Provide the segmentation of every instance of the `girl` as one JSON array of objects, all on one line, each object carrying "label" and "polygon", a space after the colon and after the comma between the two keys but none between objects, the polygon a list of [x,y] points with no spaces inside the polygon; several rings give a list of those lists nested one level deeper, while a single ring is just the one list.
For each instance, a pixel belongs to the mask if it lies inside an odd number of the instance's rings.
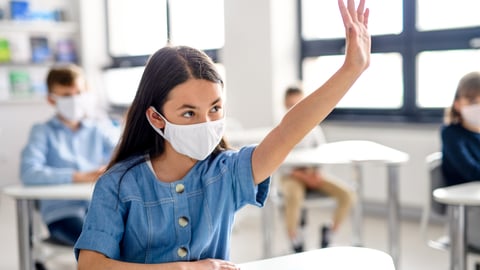
[{"label": "girl", "polygon": [[248,203],[262,206],[267,196],[270,175],[282,162],[291,149],[314,127],[324,119],[370,63],[370,37],[367,28],[369,10],[364,8],[366,0],[361,0],[357,9],[353,0],[345,6],[342,0],[337,0],[347,33],[346,57],[343,66],[321,87],[289,111],[278,126],[272,130],[258,146],[245,147],[237,151],[228,150],[222,138],[224,129],[224,102],[222,90],[223,83],[210,59],[200,51],[186,47],[165,47],[153,54],[146,65],[137,93],[128,113],[122,139],[106,173],[98,180],[82,233],[75,247],[79,269],[238,269],[233,263],[228,261],[230,237],[235,212]]},{"label": "girl", "polygon": [[[452,106],[447,111],[445,123],[441,130],[442,148],[442,169],[447,186],[480,180],[480,72],[471,72],[463,76],[459,82]],[[480,234],[478,230],[480,223],[480,207],[471,207],[467,209],[468,230],[467,232],[468,244],[480,250]]]}]

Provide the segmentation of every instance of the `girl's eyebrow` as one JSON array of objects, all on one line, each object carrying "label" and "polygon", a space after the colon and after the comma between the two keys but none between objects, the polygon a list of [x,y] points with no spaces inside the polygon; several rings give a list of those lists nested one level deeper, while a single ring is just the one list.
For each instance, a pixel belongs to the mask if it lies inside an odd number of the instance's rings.
[{"label": "girl's eyebrow", "polygon": [[211,105],[214,105],[220,101],[221,101],[221,97],[217,98],[213,103],[212,101]]},{"label": "girl's eyebrow", "polygon": [[[180,106],[177,110],[192,109],[196,109],[199,107],[189,104],[184,104]],[[220,101],[221,101],[221,97],[218,98],[211,103],[211,105],[214,105]]]},{"label": "girl's eyebrow", "polygon": [[197,107],[193,105],[188,104],[184,104],[177,109],[177,110],[192,109],[196,109]]}]

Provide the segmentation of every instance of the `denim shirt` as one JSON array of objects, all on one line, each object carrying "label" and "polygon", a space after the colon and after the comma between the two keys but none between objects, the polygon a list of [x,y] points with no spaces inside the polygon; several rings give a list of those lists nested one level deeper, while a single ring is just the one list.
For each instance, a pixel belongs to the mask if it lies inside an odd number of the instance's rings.
[{"label": "denim shirt", "polygon": [[[27,185],[71,184],[74,171],[88,171],[95,170],[108,162],[116,144],[118,136],[114,133],[114,127],[92,120],[83,120],[78,130],[74,131],[63,124],[56,116],[45,123],[34,125],[30,131],[28,142],[22,151],[21,156],[20,175],[22,182]],[[84,217],[88,205],[88,201],[70,200],[41,200],[40,209],[44,222],[48,224],[66,217]]]},{"label": "denim shirt", "polygon": [[156,178],[143,156],[127,160],[116,165],[103,175],[96,185],[91,204],[88,211],[82,233],[75,246],[75,254],[78,259],[79,249],[94,250],[116,260],[147,264],[180,261],[194,261],[208,258],[229,259],[231,234],[235,212],[247,204],[262,206],[267,199],[270,177],[257,186],[253,180],[251,161],[254,146],[249,146],[236,151],[226,151],[197,162],[184,178],[171,183],[163,182]]}]

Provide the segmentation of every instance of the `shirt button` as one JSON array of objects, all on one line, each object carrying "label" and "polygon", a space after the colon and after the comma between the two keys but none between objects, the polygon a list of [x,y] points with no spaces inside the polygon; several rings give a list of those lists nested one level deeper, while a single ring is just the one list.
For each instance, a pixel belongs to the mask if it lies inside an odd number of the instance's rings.
[{"label": "shirt button", "polygon": [[186,256],[187,254],[188,253],[186,248],[182,247],[180,247],[177,251],[178,256],[182,258]]},{"label": "shirt button", "polygon": [[179,225],[182,227],[186,227],[188,224],[188,218],[184,217],[180,217],[178,220]]},{"label": "shirt button", "polygon": [[179,193],[183,193],[183,192],[185,188],[183,184],[177,184],[175,188],[176,192]]}]

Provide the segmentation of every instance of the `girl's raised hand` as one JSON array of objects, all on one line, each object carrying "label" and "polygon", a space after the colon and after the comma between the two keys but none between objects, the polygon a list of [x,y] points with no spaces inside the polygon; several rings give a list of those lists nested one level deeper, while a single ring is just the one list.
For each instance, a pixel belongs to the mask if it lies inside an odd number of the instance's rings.
[{"label": "girl's raised hand", "polygon": [[369,8],[365,9],[365,0],[361,0],[357,8],[355,6],[355,0],[348,0],[347,6],[345,6],[344,0],[338,0],[338,3],[346,33],[346,56],[344,65],[351,67],[360,69],[362,71],[368,67],[370,62],[371,38],[368,29]]}]

